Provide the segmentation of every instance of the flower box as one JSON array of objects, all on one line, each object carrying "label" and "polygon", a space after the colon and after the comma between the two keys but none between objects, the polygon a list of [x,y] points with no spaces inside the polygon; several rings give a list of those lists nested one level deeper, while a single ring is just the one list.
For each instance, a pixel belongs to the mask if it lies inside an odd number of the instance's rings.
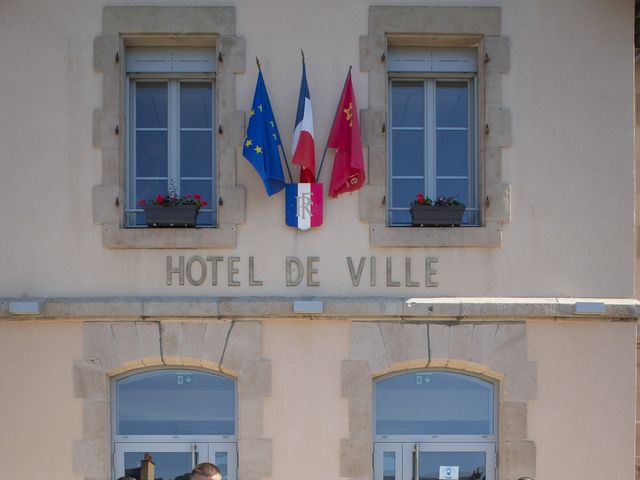
[{"label": "flower box", "polygon": [[146,217],[146,223],[148,227],[167,228],[182,228],[186,227],[194,228],[196,225],[196,221],[200,207],[197,205],[155,205],[151,204],[142,206]]},{"label": "flower box", "polygon": [[412,226],[447,227],[460,225],[465,209],[465,205],[461,204],[457,205],[417,205],[413,204],[410,208],[412,222]]}]

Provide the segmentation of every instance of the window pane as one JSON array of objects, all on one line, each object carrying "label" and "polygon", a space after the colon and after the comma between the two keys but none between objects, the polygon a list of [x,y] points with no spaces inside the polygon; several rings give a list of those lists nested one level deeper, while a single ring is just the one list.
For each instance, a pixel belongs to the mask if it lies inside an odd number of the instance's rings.
[{"label": "window pane", "polygon": [[228,456],[227,452],[216,452],[215,455],[214,464],[218,467],[220,471],[222,476],[222,480],[228,480]]},{"label": "window pane", "polygon": [[[481,480],[486,478],[486,457],[485,452],[420,452],[419,465],[419,480],[437,480],[445,478],[457,478],[460,480]],[[458,467],[458,478],[453,475],[452,469],[447,471],[447,467]],[[441,467],[443,471],[443,476],[440,475]]]},{"label": "window pane", "polygon": [[181,128],[212,128],[212,92],[211,83],[182,82],[180,85],[180,124]]},{"label": "window pane", "polygon": [[453,197],[462,203],[466,206],[471,206],[468,201],[468,180],[464,179],[437,179],[437,196]]},{"label": "window pane", "polygon": [[167,128],[167,83],[158,83],[136,82],[136,128]]},{"label": "window pane", "polygon": [[438,176],[468,176],[468,138],[467,131],[456,131],[446,130],[436,132],[437,161],[436,170]]},{"label": "window pane", "polygon": [[203,200],[207,201],[208,205],[200,210],[196,221],[197,225],[206,226],[216,225],[215,208],[215,203],[213,200],[213,184],[212,180],[188,180],[182,179],[180,189],[182,195],[189,195],[200,194]]},{"label": "window pane", "polygon": [[424,135],[423,131],[393,131],[392,136],[392,175],[396,176],[400,175],[405,176],[424,176],[425,165],[424,154]]},{"label": "window pane", "polygon": [[182,131],[180,138],[180,149],[181,153],[180,162],[181,177],[203,177],[212,177],[212,133],[209,131]]},{"label": "window pane", "polygon": [[424,179],[393,179],[392,184],[391,207],[394,208],[405,208],[409,209],[412,202],[418,193],[424,193]]},{"label": "window pane", "polygon": [[436,91],[436,117],[437,127],[468,127],[468,87],[466,82],[437,82]]},{"label": "window pane", "polygon": [[192,468],[192,456],[190,452],[124,452],[125,475],[141,480],[141,471],[140,473],[141,462],[144,458],[145,453],[150,453],[154,467],[154,478],[158,480],[189,480]]},{"label": "window pane", "polygon": [[383,379],[375,383],[375,423],[376,435],[493,435],[493,385],[483,380],[466,375],[444,372],[413,372]]},{"label": "window pane", "polygon": [[157,197],[158,194],[163,195],[167,194],[167,180],[136,180],[136,190],[135,207],[138,208],[139,201],[143,199],[147,201],[151,200]]},{"label": "window pane", "polygon": [[135,375],[118,380],[116,384],[117,406],[117,435],[235,435],[235,410],[236,398],[234,381],[225,377],[197,371],[181,370],[156,370]]},{"label": "window pane", "polygon": [[406,225],[411,224],[411,216],[408,209],[405,211],[390,211],[390,223],[393,225]]},{"label": "window pane", "polygon": [[423,82],[407,82],[393,81],[391,92],[392,97],[391,101],[392,109],[392,127],[424,127],[424,93]]},{"label": "window pane", "polygon": [[396,457],[395,452],[384,452],[383,457],[383,480],[395,480],[396,476],[395,474],[396,470]]},{"label": "window pane", "polygon": [[137,131],[136,136],[136,177],[158,177],[167,176],[168,167],[167,158],[167,132],[159,131]]}]

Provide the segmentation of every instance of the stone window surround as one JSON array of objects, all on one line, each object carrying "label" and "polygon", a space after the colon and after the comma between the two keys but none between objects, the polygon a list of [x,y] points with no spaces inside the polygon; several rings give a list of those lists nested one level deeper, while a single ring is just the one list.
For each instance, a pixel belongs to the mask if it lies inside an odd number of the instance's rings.
[{"label": "stone window surround", "polygon": [[342,440],[340,450],[340,477],[362,480],[373,478],[372,462],[373,448],[373,386],[375,379],[385,375],[419,369],[447,370],[484,377],[497,382],[499,394],[498,405],[498,478],[511,479],[536,476],[536,447],[534,442],[527,439],[527,402],[536,398],[536,364],[527,359],[526,323],[485,323],[474,324],[419,322],[411,323],[354,321],[352,325],[350,359],[342,361],[342,394],[349,402],[349,438]]},{"label": "stone window surround", "polygon": [[[503,224],[510,221],[510,185],[503,182],[501,170],[501,149],[511,145],[511,113],[502,106],[502,75],[510,69],[510,51],[508,38],[500,36],[501,18],[500,7],[370,6],[369,10],[368,35],[360,37],[360,70],[369,73],[369,109],[361,111],[362,135],[363,144],[368,147],[368,183],[360,191],[360,219],[369,223],[370,243],[372,247],[500,247]],[[431,46],[477,46],[479,55],[478,70],[479,85],[478,112],[479,191],[482,227],[436,228],[387,227],[386,223],[387,167],[387,141],[383,128],[387,121],[387,74],[385,61],[388,44]]]},{"label": "stone window surround", "polygon": [[110,321],[84,323],[84,358],[73,363],[74,397],[82,401],[83,417],[83,437],[74,441],[73,456],[74,474],[89,480],[112,480],[110,389],[112,378],[125,373],[135,373],[153,368],[195,368],[216,373],[222,373],[237,379],[237,424],[238,478],[244,480],[260,480],[272,474],[272,442],[263,436],[263,398],[271,396],[271,362],[262,358],[262,336],[261,321],[225,321],[187,322],[146,320],[134,322]]},{"label": "stone window surround", "polygon": [[[102,183],[93,188],[93,222],[101,225],[104,248],[236,248],[237,224],[244,222],[246,217],[245,188],[236,184],[236,154],[243,141],[244,131],[244,113],[235,110],[235,75],[244,72],[246,43],[244,38],[235,35],[235,8],[212,6],[163,7],[153,6],[104,6],[102,34],[94,39],[94,68],[103,74],[102,107],[93,113],[93,145],[102,150]],[[125,47],[131,45],[160,45],[217,46],[218,66],[216,74],[216,101],[217,123],[221,130],[216,141],[217,191],[222,203],[218,208],[218,227],[195,229],[163,229],[123,228],[123,218],[125,178],[125,141],[126,123],[125,110],[126,74],[124,66]]]}]

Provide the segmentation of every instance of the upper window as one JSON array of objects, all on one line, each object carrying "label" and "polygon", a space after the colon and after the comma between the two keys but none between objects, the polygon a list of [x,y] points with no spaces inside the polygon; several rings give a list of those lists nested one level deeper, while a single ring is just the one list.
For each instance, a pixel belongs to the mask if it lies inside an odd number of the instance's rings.
[{"label": "upper window", "polygon": [[410,47],[389,47],[388,75],[389,79],[389,120],[390,128],[389,143],[388,224],[396,226],[412,224],[409,209],[417,194],[421,193],[435,201],[439,196],[453,197],[466,206],[463,225],[480,225],[478,202],[477,107],[477,48]]},{"label": "upper window", "polygon": [[374,392],[375,409],[374,432],[374,480],[428,480],[443,479],[476,480],[496,480],[495,396],[493,383],[476,377],[452,372],[436,371],[417,371],[382,378],[375,383]]},{"label": "upper window", "polygon": [[183,196],[199,194],[208,205],[200,209],[197,220],[198,226],[215,226],[217,222],[215,206],[216,190],[214,87],[215,49],[206,47],[132,47],[127,50],[126,66],[128,79],[127,100],[129,134],[127,138],[127,168],[125,226],[145,226],[145,218],[139,202],[170,193]]},{"label": "upper window", "polygon": [[145,458],[151,458],[155,472],[152,478],[175,479],[188,478],[193,467],[200,462],[211,462],[219,467],[223,475],[223,480],[236,480],[236,383],[231,378],[195,370],[182,370],[157,370],[136,374],[118,379],[114,383],[113,402],[114,462],[115,478],[125,475],[141,480],[142,472],[145,468]]}]

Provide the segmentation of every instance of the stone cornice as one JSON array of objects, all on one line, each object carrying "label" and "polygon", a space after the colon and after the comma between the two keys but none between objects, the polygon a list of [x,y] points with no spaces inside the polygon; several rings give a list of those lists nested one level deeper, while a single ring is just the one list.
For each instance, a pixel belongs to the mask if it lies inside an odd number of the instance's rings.
[{"label": "stone cornice", "polygon": [[[533,319],[588,320],[599,321],[636,321],[640,316],[640,301],[633,299],[593,298],[440,297],[279,297],[275,296],[199,297],[113,297],[12,298],[0,298],[0,321],[47,320],[76,320],[80,321],[107,320],[204,319],[246,319],[291,317],[304,319],[331,318],[378,320],[465,322],[482,321],[521,321]],[[322,313],[294,312],[294,303],[302,300],[322,303]],[[26,312],[14,313],[28,303],[32,308]]]}]

